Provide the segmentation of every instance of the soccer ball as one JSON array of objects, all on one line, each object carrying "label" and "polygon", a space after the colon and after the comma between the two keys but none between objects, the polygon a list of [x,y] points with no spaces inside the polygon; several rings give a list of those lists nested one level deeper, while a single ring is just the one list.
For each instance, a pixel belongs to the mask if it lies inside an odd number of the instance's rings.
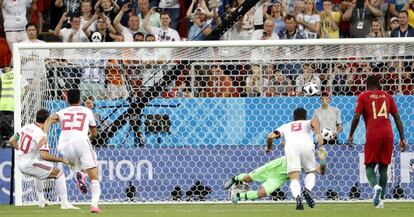
[{"label": "soccer ball", "polygon": [[305,95],[310,96],[311,96],[315,95],[319,93],[319,87],[315,84],[311,82],[309,82],[305,84],[303,88]]},{"label": "soccer ball", "polygon": [[321,133],[323,138],[324,139],[328,141],[331,140],[331,139],[333,135],[333,131],[331,129],[327,128],[323,128]]}]

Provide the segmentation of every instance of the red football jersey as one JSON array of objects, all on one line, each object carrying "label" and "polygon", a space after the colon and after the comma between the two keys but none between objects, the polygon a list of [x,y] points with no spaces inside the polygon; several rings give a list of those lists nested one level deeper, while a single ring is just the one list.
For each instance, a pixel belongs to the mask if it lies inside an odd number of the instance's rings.
[{"label": "red football jersey", "polygon": [[368,136],[382,135],[384,137],[393,137],[393,135],[389,114],[396,114],[398,111],[394,100],[391,95],[383,91],[379,90],[369,90],[362,93],[358,96],[357,102],[356,113],[360,113],[363,116],[365,123],[367,137]]}]

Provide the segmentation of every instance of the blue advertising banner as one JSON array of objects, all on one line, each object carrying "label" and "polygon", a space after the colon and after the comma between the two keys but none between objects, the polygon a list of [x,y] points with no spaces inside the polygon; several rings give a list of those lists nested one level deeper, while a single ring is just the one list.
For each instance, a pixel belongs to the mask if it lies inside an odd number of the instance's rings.
[{"label": "blue advertising banner", "polygon": [[[271,155],[265,156],[263,150],[267,134],[282,124],[291,121],[293,110],[298,107],[306,107],[309,118],[315,109],[320,107],[319,97],[279,97],[277,98],[230,98],[198,99],[153,99],[144,110],[143,123],[147,114],[167,114],[171,123],[170,133],[155,133],[145,132],[145,126],[140,126],[144,130],[145,148],[133,148],[135,136],[127,120],[115,133],[114,137],[107,141],[108,147],[97,149],[102,185],[102,198],[106,200],[119,201],[126,201],[126,190],[131,181],[136,188],[136,201],[170,200],[170,192],[179,185],[185,194],[197,180],[212,188],[207,200],[225,200],[229,194],[222,189],[223,182],[235,174],[248,172],[283,154],[282,146],[277,146]],[[326,198],[327,190],[336,191],[341,199],[348,198],[349,189],[356,183],[360,185],[362,197],[366,199],[370,197],[371,190],[368,186],[363,165],[363,144],[365,138],[362,120],[354,137],[356,145],[353,149],[343,145],[328,146],[328,168],[327,175],[318,177],[315,193],[318,199]],[[414,166],[413,146],[406,152],[400,154],[396,145],[394,159],[389,171],[389,190],[387,197],[392,197],[392,188],[400,183],[405,192],[405,198],[413,198],[414,182],[413,178]],[[409,144],[414,144],[414,117],[413,96],[394,96],[402,119],[405,124],[405,132]],[[340,136],[340,143],[344,143],[349,130],[356,99],[356,97],[333,97],[331,104],[341,109],[344,131]],[[10,149],[0,149],[0,203],[9,203]],[[128,108],[127,101],[96,101],[96,111],[110,124]],[[70,200],[89,200],[90,196],[82,196],[76,189],[72,174],[66,170]],[[52,113],[66,106],[63,101],[49,102],[48,108]],[[58,127],[54,125],[55,133],[49,133],[51,146],[55,148],[59,131]],[[288,192],[286,185],[282,190]],[[395,144],[399,137],[395,136]]]}]

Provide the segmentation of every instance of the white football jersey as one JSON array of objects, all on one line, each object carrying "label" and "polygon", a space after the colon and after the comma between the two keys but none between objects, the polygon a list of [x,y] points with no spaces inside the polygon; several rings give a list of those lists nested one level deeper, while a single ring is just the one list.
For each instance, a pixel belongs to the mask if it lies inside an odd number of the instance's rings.
[{"label": "white football jersey", "polygon": [[314,145],[313,140],[313,132],[311,126],[311,122],[310,120],[307,120],[303,121],[295,121],[285,124],[281,126],[276,130],[280,132],[281,136],[285,141],[286,142],[285,147],[290,147],[295,146],[299,147],[303,145]]},{"label": "white football jersey", "polygon": [[89,128],[92,127],[96,127],[96,123],[94,118],[93,113],[90,109],[83,106],[72,106],[62,109],[56,113],[59,117],[60,124],[61,128],[61,132],[59,140],[62,141],[66,141],[81,136],[88,136]]},{"label": "white football jersey", "polygon": [[49,149],[48,144],[40,148],[39,146],[39,142],[44,135],[44,133],[42,129],[34,123],[23,126],[18,132],[17,132],[19,136],[19,143],[18,141],[19,148],[17,154],[18,157],[22,160],[27,161],[36,160],[40,157],[39,151],[49,151]]}]

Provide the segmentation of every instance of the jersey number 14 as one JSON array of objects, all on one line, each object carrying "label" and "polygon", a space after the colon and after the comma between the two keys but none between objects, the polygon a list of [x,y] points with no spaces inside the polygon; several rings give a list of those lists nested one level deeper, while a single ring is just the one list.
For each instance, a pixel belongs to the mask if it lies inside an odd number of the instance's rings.
[{"label": "jersey number 14", "polygon": [[374,100],[372,103],[373,114],[373,118],[376,119],[380,117],[384,117],[384,118],[388,119],[388,112],[387,107],[385,102],[384,100],[378,112],[377,114],[377,110],[376,103]]}]

